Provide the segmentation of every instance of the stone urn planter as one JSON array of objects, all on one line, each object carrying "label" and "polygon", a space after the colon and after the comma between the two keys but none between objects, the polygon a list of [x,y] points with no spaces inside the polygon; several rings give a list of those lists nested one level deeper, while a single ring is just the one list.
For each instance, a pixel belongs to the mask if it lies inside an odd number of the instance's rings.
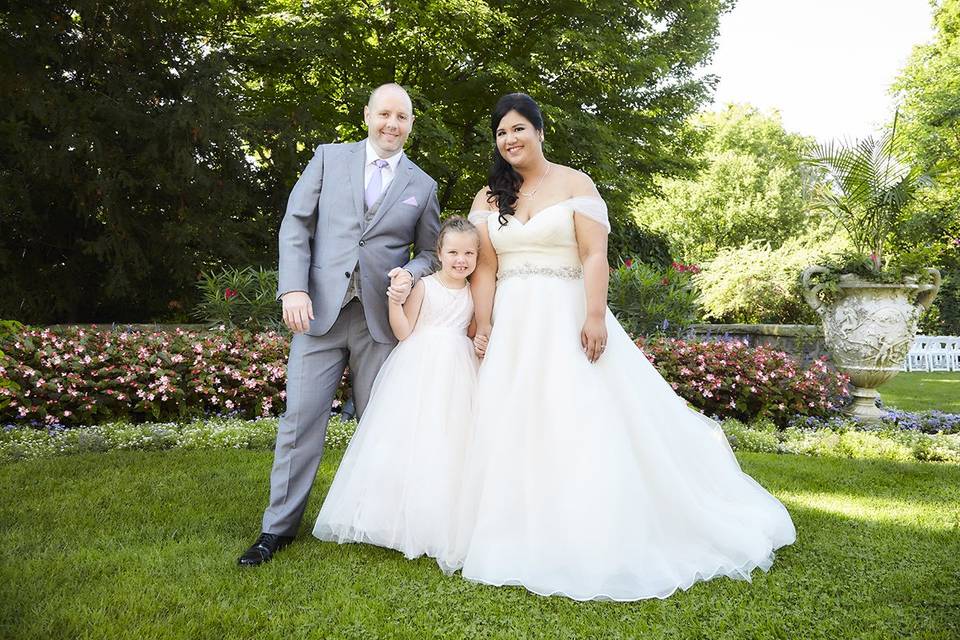
[{"label": "stone urn planter", "polygon": [[853,385],[853,403],[846,410],[852,417],[871,422],[878,422],[883,414],[875,405],[879,394],[875,389],[898,373],[915,337],[919,317],[930,306],[940,287],[941,278],[938,269],[926,269],[932,279],[932,283],[918,284],[916,278],[905,278],[903,284],[886,284],[870,282],[852,274],[841,275],[839,283],[840,295],[834,302],[824,303],[817,295],[825,285],[812,283],[812,276],[830,272],[827,268],[812,265],[803,271],[802,290],[805,300],[821,318],[825,341],[833,362],[838,369],[849,376]]}]

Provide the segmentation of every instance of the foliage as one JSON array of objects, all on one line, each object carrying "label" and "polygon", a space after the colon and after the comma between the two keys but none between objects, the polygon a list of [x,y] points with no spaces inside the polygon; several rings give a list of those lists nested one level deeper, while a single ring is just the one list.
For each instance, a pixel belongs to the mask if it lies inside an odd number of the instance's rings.
[{"label": "foliage", "polygon": [[[232,448],[239,449],[272,450],[275,444],[278,422],[274,417],[246,420],[236,418],[212,418],[183,423],[145,423],[113,422],[67,429],[60,427],[43,430],[26,427],[9,427],[0,432],[0,463],[67,455],[120,450],[132,450],[147,451],[173,449],[191,450]],[[346,447],[357,426],[356,421],[342,421],[334,415],[327,426],[325,437],[326,447],[340,449]]]},{"label": "foliage", "polygon": [[824,357],[803,368],[790,354],[765,346],[750,347],[744,342],[736,340],[730,341],[697,342],[674,339],[655,339],[637,342],[647,357],[678,394],[706,415],[749,421],[765,417],[782,426],[794,415],[827,416],[839,409],[849,395],[847,377],[828,368]]},{"label": "foliage", "polygon": [[638,259],[628,259],[610,272],[608,291],[608,305],[628,333],[634,336],[667,335],[681,335],[691,325],[699,320],[698,293],[691,280],[691,276],[699,271],[698,266],[681,264],[675,262],[666,268],[660,269],[645,264]]},{"label": "foliage", "polygon": [[0,413],[1,421],[40,424],[90,424],[118,419],[159,420],[217,412],[250,416],[269,415],[282,406],[287,339],[276,333],[253,334],[242,332],[131,332],[102,329],[71,328],[57,335],[49,330],[29,329],[0,343],[8,358],[5,375],[20,387],[18,391],[0,390],[11,402]]},{"label": "foliage", "polygon": [[644,226],[638,224],[629,212],[625,215],[616,211],[611,211],[611,232],[608,236],[608,264],[620,264],[630,261],[637,261],[653,266],[665,268],[672,262],[669,245],[664,236]]},{"label": "foliage", "polygon": [[[134,331],[119,329],[70,327],[57,332],[32,328],[0,342],[0,348],[8,354],[4,376],[18,385],[20,390],[0,390],[0,398],[6,397],[11,403],[0,411],[0,422],[49,426],[93,424],[122,420],[143,421],[172,420],[203,415],[225,415],[251,418],[278,415],[284,410],[286,361],[289,348],[289,336],[277,333],[219,329],[204,331]],[[344,374],[332,405],[338,410],[349,395],[349,373]]]},{"label": "foliage", "polygon": [[644,198],[636,204],[635,213],[638,220],[666,236],[675,255],[687,261],[708,261],[721,249],[760,240],[775,248],[801,231],[807,223],[803,194],[805,186],[813,178],[800,162],[803,152],[811,144],[809,139],[784,131],[778,112],[764,113],[747,105],[729,105],[720,113],[700,113],[692,119],[691,126],[706,137],[705,149],[697,159],[704,169],[694,177],[670,177],[657,179],[658,193]]},{"label": "foliage", "polygon": [[[225,0],[221,2],[138,0],[15,3],[3,9],[0,57],[17,63],[1,66],[0,192],[5,232],[0,240],[0,315],[37,323],[144,320],[179,314],[192,306],[196,273],[228,265],[267,265],[276,262],[275,238],[287,195],[318,143],[362,139],[362,109],[373,86],[393,80],[409,87],[418,117],[407,153],[438,181],[443,208],[464,210],[485,180],[492,144],[486,119],[498,95],[524,90],[543,104],[550,159],[588,170],[615,212],[650,185],[654,176],[684,172],[700,140],[684,123],[707,99],[714,79],[699,70],[713,50],[719,15],[733,4],[728,0],[638,2],[565,0],[545,8],[535,3],[462,0],[434,3],[400,0],[372,5],[363,1]],[[614,247],[644,234],[629,216],[612,215]]]},{"label": "foliage", "polygon": [[277,214],[262,207],[264,193],[255,171],[244,155],[237,77],[228,62],[224,44],[216,36],[224,23],[238,18],[252,4],[233,0],[220,2],[140,0],[54,2],[6,2],[0,13],[0,58],[10,62],[0,66],[0,111],[4,114],[0,132],[0,224],[4,231],[0,238],[0,315],[36,323],[144,320],[177,313],[189,304],[198,270],[222,263],[258,263],[271,258]]},{"label": "foliage", "polygon": [[827,180],[815,187],[812,203],[816,209],[830,213],[844,228],[851,241],[853,254],[858,264],[862,256],[866,256],[873,269],[864,271],[868,276],[886,270],[891,233],[910,205],[916,200],[921,189],[931,184],[931,178],[921,167],[903,162],[900,158],[902,133],[897,130],[898,116],[895,115],[892,129],[877,138],[870,136],[850,144],[828,143],[817,147],[805,160],[813,167],[824,172]]},{"label": "foliage", "polygon": [[937,3],[934,21],[936,31],[932,42],[916,47],[910,61],[893,86],[902,103],[900,126],[904,134],[904,149],[913,163],[925,167],[936,176],[936,182],[923,195],[907,219],[901,222],[897,237],[903,247],[930,245],[941,249],[940,259],[933,266],[939,266],[944,276],[943,284],[929,316],[923,320],[927,332],[937,334],[960,335],[960,284],[956,281],[960,270],[960,107],[956,98],[960,93],[960,0],[943,0]]},{"label": "foliage", "polygon": [[[7,356],[0,349],[0,410],[9,405],[11,397],[20,391],[20,386],[7,377],[6,366],[12,364]],[[0,347],[2,344],[3,340],[17,334],[23,330],[23,325],[16,321],[0,320]]]},{"label": "foliage", "polygon": [[752,241],[740,246],[721,249],[713,259],[703,265],[702,272],[693,278],[701,293],[700,301],[708,318],[720,322],[743,323],[818,323],[816,315],[802,297],[799,274],[807,267],[822,262],[825,256],[846,245],[843,237],[821,232],[813,233],[788,240],[776,249],[766,242]]},{"label": "foliage", "polygon": [[197,285],[201,294],[200,301],[194,310],[195,316],[212,325],[224,325],[230,328],[239,327],[251,330],[269,329],[276,331],[284,331],[281,313],[281,308],[276,298],[278,275],[277,271],[247,267],[242,269],[224,268],[218,271],[202,272]]},{"label": "foliage", "polygon": [[892,419],[881,428],[867,427],[853,419],[837,417],[826,420],[810,417],[791,420],[787,428],[781,429],[768,420],[760,420],[747,424],[735,419],[725,420],[721,425],[731,445],[735,450],[763,453],[777,453],[873,460],[937,462],[960,464],[960,435],[955,432],[922,431],[900,426]]}]

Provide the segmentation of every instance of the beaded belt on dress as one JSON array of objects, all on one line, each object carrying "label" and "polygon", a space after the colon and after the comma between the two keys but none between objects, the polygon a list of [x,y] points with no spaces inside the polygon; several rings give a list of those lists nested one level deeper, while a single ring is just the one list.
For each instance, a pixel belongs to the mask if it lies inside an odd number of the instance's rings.
[{"label": "beaded belt on dress", "polygon": [[497,279],[502,280],[509,278],[516,277],[545,276],[568,280],[576,280],[581,279],[583,275],[582,266],[545,267],[526,263],[520,266],[511,268],[503,269],[498,272]]}]

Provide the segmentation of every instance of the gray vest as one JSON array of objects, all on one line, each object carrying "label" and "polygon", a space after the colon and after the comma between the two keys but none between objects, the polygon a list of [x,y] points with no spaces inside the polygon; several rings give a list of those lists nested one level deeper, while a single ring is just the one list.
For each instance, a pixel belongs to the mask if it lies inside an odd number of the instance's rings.
[{"label": "gray vest", "polygon": [[[354,268],[342,303],[341,308],[347,305],[352,299],[356,298],[362,302],[362,294],[360,282],[359,265],[359,259]],[[356,229],[359,236],[364,231],[379,209],[389,188],[389,184],[383,190],[378,198],[364,213],[362,217],[356,220]]]}]

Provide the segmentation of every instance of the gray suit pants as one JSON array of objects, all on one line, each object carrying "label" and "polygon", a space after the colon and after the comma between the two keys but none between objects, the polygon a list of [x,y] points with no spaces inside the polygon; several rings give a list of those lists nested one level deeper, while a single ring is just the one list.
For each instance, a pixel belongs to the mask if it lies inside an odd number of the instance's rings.
[{"label": "gray suit pants", "polygon": [[320,337],[297,333],[292,339],[287,372],[286,409],[280,420],[271,479],[270,503],[263,516],[262,532],[294,536],[299,527],[322,455],[332,400],[347,364],[350,368],[354,401],[359,418],[366,407],[375,378],[394,345],[377,343],[370,335],[361,303],[356,298],[342,308],[338,318],[329,331]]}]

